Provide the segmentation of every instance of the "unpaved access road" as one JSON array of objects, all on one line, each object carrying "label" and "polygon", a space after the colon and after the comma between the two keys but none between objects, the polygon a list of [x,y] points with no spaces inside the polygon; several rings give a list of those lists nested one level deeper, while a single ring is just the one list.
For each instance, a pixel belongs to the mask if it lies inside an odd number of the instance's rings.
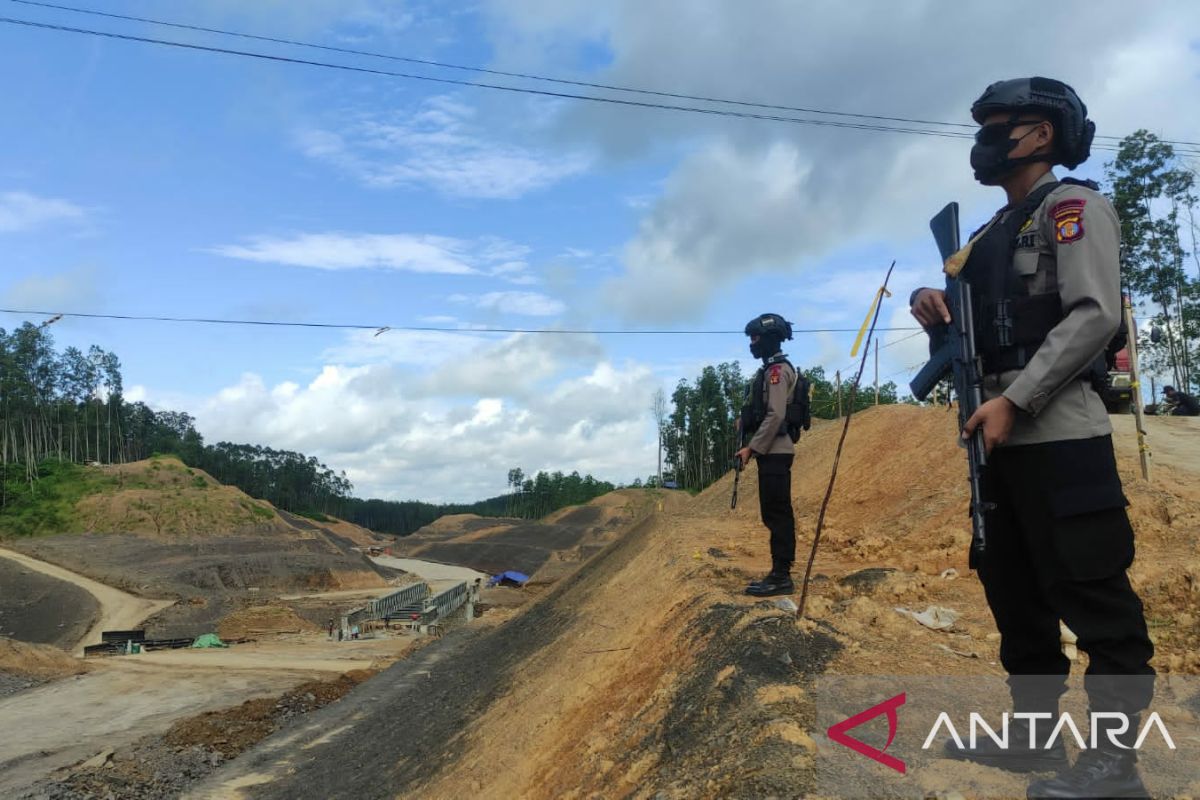
[{"label": "unpaved access road", "polygon": [[174,721],[208,710],[237,704],[245,700],[281,693],[316,673],[196,667],[181,668],[145,663],[135,657],[109,659],[87,674],[58,681],[0,700],[0,797],[9,797],[52,772],[108,749],[130,744],[148,733],[165,730]]},{"label": "unpaved access road", "polygon": [[127,630],[136,628],[147,618],[174,604],[175,600],[160,600],[141,598],[100,583],[58,566],[0,547],[0,557],[8,559],[28,568],[80,587],[95,597],[101,608],[96,622],[75,646],[76,655],[82,655],[84,645],[100,643],[102,630]]},{"label": "unpaved access road", "polygon": [[[1153,479],[1153,465],[1158,464],[1193,473],[1200,473],[1200,417],[1150,416],[1144,418],[1147,442],[1151,455],[1151,474]],[[1136,454],[1137,450],[1135,419],[1133,415],[1110,416],[1114,430],[1114,440],[1119,448],[1126,448]]]},{"label": "unpaved access road", "polygon": [[384,556],[376,556],[369,559],[376,564],[401,570],[417,576],[430,584],[432,589],[435,583],[439,585],[461,581],[472,582],[477,579],[485,581],[490,577],[485,573],[470,568],[419,559]]}]

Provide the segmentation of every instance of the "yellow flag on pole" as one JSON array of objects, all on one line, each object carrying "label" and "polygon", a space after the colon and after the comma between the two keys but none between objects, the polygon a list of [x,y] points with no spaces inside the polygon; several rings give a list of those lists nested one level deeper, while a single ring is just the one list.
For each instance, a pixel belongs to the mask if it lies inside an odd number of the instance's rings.
[{"label": "yellow flag on pole", "polygon": [[891,297],[891,293],[882,285],[876,293],[862,325],[857,335],[850,354],[852,358],[857,356],[857,353],[871,321],[874,317],[875,311],[883,296]]}]

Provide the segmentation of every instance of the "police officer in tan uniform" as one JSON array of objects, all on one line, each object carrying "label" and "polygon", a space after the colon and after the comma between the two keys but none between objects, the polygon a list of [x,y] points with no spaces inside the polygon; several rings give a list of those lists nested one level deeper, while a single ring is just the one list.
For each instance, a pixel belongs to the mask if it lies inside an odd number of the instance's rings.
[{"label": "police officer in tan uniform", "polygon": [[763,314],[750,321],[745,329],[753,356],[762,360],[763,364],[751,381],[748,400],[738,421],[745,444],[735,455],[743,468],[752,456],[757,459],[761,518],[769,530],[772,568],[766,577],[749,585],[745,592],[757,596],[768,596],[794,593],[794,586],[790,573],[795,557],[795,525],[791,497],[791,468],[794,458],[794,443],[789,433],[786,417],[787,407],[797,383],[797,374],[781,349],[783,341],[792,339],[791,325],[779,314]]},{"label": "police officer in tan uniform", "polygon": [[[1058,181],[1050,167],[1058,162],[1072,169],[1087,158],[1095,128],[1074,89],[1058,81],[1037,77],[996,82],[973,104],[972,115],[980,126],[970,158],[979,182],[1004,188],[1008,202],[976,236],[962,275],[971,285],[977,344],[983,365],[985,401],[964,427],[964,439],[980,425],[990,457],[983,475],[984,498],[995,505],[986,515],[987,541],[978,572],[1001,636],[1001,654],[1016,712],[1057,714],[1070,664],[1060,649],[1060,619],[1078,636],[1078,647],[1089,655],[1086,684],[1092,712],[1125,712],[1136,738],[1139,714],[1148,705],[1153,689],[1152,653],[1141,602],[1126,578],[1135,547],[1112,446],[1110,421],[1094,383],[1122,315],[1119,270],[1120,225],[1114,209],[1093,183]],[[1029,797],[1147,796],[1136,767],[1136,751],[1116,746],[1102,730],[1096,750],[1086,750],[1069,767],[1061,742],[1044,749],[1052,725],[1036,725],[1037,747],[1028,749],[1029,734],[1019,717],[1011,748],[1001,750],[986,738],[973,748],[947,743],[946,755],[1018,771],[1060,770],[1057,776],[1030,784]],[[914,316],[926,327],[950,320],[942,290],[920,288],[910,299]],[[1129,734],[1117,741],[1132,746]]]}]

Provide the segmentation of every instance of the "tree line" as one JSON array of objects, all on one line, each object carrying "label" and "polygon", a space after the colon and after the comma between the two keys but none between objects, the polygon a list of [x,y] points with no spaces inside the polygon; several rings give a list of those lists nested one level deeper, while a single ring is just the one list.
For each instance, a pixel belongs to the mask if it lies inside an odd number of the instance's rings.
[{"label": "tree line", "polygon": [[299,452],[225,441],[206,445],[190,413],[168,410],[156,411],[143,403],[125,400],[118,356],[93,345],[85,352],[70,346],[59,352],[46,327],[26,323],[10,332],[0,329],[0,512],[37,492],[37,481],[58,463],[109,464],[141,460],[157,454],[175,455],[191,467],[204,470],[217,480],[290,512],[322,519],[327,513],[382,533],[406,535],[446,514],[473,513],[488,516],[540,517],[566,505],[582,503],[614,489],[613,484],[585,475],[540,472],[528,479],[521,469],[509,470],[510,493],[468,504],[435,504],[422,502],[353,498],[350,479],[312,457]]},{"label": "tree line", "polygon": [[1105,165],[1110,196],[1121,222],[1121,276],[1123,289],[1164,334],[1157,343],[1146,337],[1139,339],[1139,352],[1146,372],[1169,377],[1178,388],[1200,388],[1200,348],[1196,345],[1200,330],[1200,253],[1196,215],[1196,167],[1180,159],[1172,146],[1145,130],[1139,130],[1123,139],[1115,159]]},{"label": "tree line", "polygon": [[591,475],[581,476],[576,470],[565,476],[560,470],[550,473],[539,471],[534,477],[528,477],[520,467],[509,470],[508,476],[509,493],[506,497],[505,515],[533,519],[539,518],[557,509],[572,505],[582,504],[618,488],[610,482],[598,480]]},{"label": "tree line", "polygon": [[[673,481],[676,487],[690,491],[699,491],[714,482],[731,468],[738,441],[735,425],[744,403],[749,402],[749,387],[753,376],[743,376],[738,362],[725,362],[704,367],[700,375],[690,382],[681,379],[670,396],[670,407],[658,396],[652,404],[666,469],[663,482]],[[852,394],[854,410],[858,411],[876,403],[874,387],[863,387],[856,393],[853,381],[830,381],[821,367],[800,370],[810,383],[811,414],[816,418],[833,419],[850,412]],[[879,386],[878,404],[896,404],[898,400],[896,383],[889,381]]]}]

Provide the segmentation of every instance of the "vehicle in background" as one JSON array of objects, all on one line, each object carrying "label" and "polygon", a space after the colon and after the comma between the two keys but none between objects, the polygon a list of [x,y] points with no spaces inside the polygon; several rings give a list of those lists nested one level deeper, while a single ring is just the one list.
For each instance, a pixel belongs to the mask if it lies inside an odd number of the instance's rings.
[{"label": "vehicle in background", "polygon": [[1107,385],[1101,397],[1109,414],[1126,414],[1132,411],[1133,394],[1132,379],[1130,368],[1130,358],[1127,346],[1116,353],[1113,368],[1109,371]]}]

